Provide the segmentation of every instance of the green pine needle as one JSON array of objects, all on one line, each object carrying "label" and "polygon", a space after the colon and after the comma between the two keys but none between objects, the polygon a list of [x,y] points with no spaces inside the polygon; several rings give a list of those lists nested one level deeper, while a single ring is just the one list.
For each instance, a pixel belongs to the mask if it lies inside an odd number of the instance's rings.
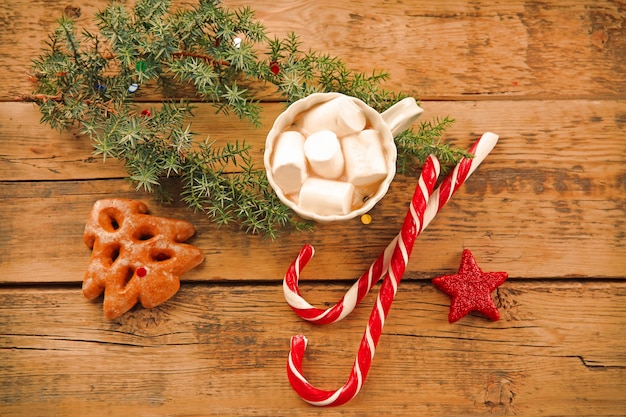
[{"label": "green pine needle", "polygon": [[[338,92],[357,97],[379,111],[383,111],[407,95],[385,90],[382,85],[389,77],[389,73],[377,71],[367,74],[350,70],[341,59],[320,52],[303,50],[301,42],[294,32],[283,38],[269,38],[263,25],[257,21],[251,8],[226,9],[216,0],[201,0],[193,8],[172,10],[169,0],[139,0],[132,9],[114,1],[96,15],[97,33],[76,29],[73,20],[64,16],[58,19],[58,26],[50,36],[42,55],[33,60],[33,76],[37,79],[36,90],[26,98],[39,104],[42,122],[55,129],[64,130],[76,127],[93,142],[94,154],[123,161],[131,179],[137,188],[165,196],[162,185],[164,178],[177,177],[182,185],[181,199],[192,209],[205,212],[217,225],[236,224],[246,232],[276,238],[282,229],[308,230],[312,225],[300,219],[280,201],[269,185],[263,168],[253,164],[250,145],[236,140],[220,147],[208,140],[197,142],[185,120],[193,114],[191,100],[167,101],[158,109],[150,108],[150,115],[137,113],[129,86],[136,83],[138,88],[158,88],[167,97],[173,92],[194,90],[196,100],[213,103],[219,112],[232,113],[258,127],[260,123],[261,106],[246,85],[255,80],[273,84],[285,100],[290,103],[316,92]],[[446,118],[432,122],[423,122],[416,132],[409,130],[397,136],[398,171],[407,172],[418,168],[429,154],[434,154],[445,164],[454,164],[467,153],[441,143],[442,133],[453,121]],[[236,37],[242,41],[237,45],[233,42]]]}]

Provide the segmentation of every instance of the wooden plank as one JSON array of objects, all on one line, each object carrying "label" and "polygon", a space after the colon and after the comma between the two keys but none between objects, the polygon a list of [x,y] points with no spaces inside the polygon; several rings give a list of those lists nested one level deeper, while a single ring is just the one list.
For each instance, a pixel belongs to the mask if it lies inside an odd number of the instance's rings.
[{"label": "wooden plank", "polygon": [[[494,131],[502,137],[494,156],[502,160],[498,164],[513,164],[519,175],[515,191],[540,193],[553,188],[560,190],[581,190],[590,186],[581,177],[580,171],[592,171],[599,176],[613,165],[622,166],[626,159],[626,143],[622,137],[626,119],[626,100],[548,100],[544,101],[511,101],[421,102],[425,112],[415,125],[425,120],[429,121],[447,116],[455,119],[455,123],[444,132],[444,141],[464,148],[485,131]],[[0,134],[4,139],[0,144],[0,178],[8,180],[50,180],[125,177],[126,173],[120,164],[110,160],[102,165],[100,157],[93,157],[89,140],[73,132],[60,133],[40,124],[38,110],[34,105],[23,103],[0,103]],[[261,164],[265,138],[275,119],[286,106],[282,103],[263,104],[262,123],[258,129],[232,115],[216,114],[214,106],[200,103],[189,123],[198,140],[209,137],[220,145],[227,141],[244,140],[253,146],[255,159]],[[569,174],[562,173],[560,179],[550,178],[549,184],[543,181],[543,175],[536,175],[542,168],[548,171],[567,170]],[[605,182],[619,188],[621,173]],[[512,184],[497,184],[499,190]]]},{"label": "wooden plank", "polygon": [[[572,0],[547,3],[537,2],[442,1],[436,2],[382,2],[375,0],[296,2],[289,0],[255,1],[253,7],[271,35],[283,36],[292,31],[299,35],[305,50],[309,48],[341,57],[350,67],[360,71],[385,70],[392,74],[388,86],[425,99],[507,98],[608,98],[623,97],[626,83],[626,42],[621,24],[626,13],[618,2],[583,2]],[[54,22],[68,5],[65,1],[6,0],[1,14],[4,24],[0,39],[4,52],[0,56],[0,100],[11,100],[33,89],[27,77],[32,59],[38,56],[54,26]],[[92,16],[106,5],[105,0],[72,5],[80,9],[79,26],[94,27]],[[238,7],[249,3],[239,0],[223,1],[226,7]],[[268,96],[274,90],[258,87],[261,96]]]},{"label": "wooden plank", "polygon": [[[13,196],[4,200],[0,215],[1,247],[0,278],[2,282],[75,282],[81,280],[90,255],[82,240],[85,221],[95,200],[112,196],[140,198],[148,204],[154,214],[187,219],[197,226],[198,234],[189,241],[201,248],[206,256],[205,263],[183,276],[189,280],[280,280],[302,244],[309,243],[315,245],[317,256],[304,271],[304,279],[353,279],[362,274],[399,230],[405,211],[410,188],[415,185],[399,180],[389,196],[372,212],[375,220],[370,226],[364,226],[356,219],[340,224],[318,225],[313,232],[287,234],[274,241],[249,235],[230,227],[217,228],[200,213],[194,214],[181,207],[161,207],[141,194],[130,191],[126,181],[113,181],[21,183],[0,183],[1,194]],[[508,272],[512,278],[625,277],[626,265],[623,255],[623,214],[618,201],[610,202],[589,197],[561,204],[526,198],[505,199],[497,195],[473,195],[460,191],[417,241],[406,275],[407,278],[429,277],[457,270],[462,248],[471,248],[487,270]]]},{"label": "wooden plank", "polygon": [[[357,69],[366,71],[383,66],[391,75],[390,86],[429,99],[478,97],[493,98],[524,97],[528,98],[623,97],[626,65],[623,59],[626,47],[621,25],[625,11],[616,3],[562,1],[549,3],[508,1],[500,2],[441,1],[437,2],[388,2],[351,0],[343,2],[294,3],[287,1],[278,1],[259,8],[259,15],[271,32],[280,34],[295,30],[306,45],[343,57]],[[605,62],[612,70],[597,68],[598,60]],[[604,81],[594,79],[600,72]]]},{"label": "wooden plank", "polygon": [[[491,155],[417,241],[416,251],[406,273],[410,279],[456,270],[461,249],[468,246],[487,262],[486,268],[508,271],[512,277],[523,278],[607,277],[622,278],[626,276],[626,260],[623,255],[625,185],[626,171],[626,143],[621,136],[626,110],[624,101],[581,101],[424,103],[427,117],[450,115],[458,120],[446,135],[446,140],[465,147],[482,132],[491,130],[501,134],[501,141]],[[0,164],[3,178],[21,180],[0,182],[0,195],[12,197],[0,200],[0,230],[5,237],[0,244],[0,281],[5,282],[80,282],[89,254],[81,239],[85,220],[94,201],[106,197],[124,197],[144,199],[155,214],[190,219],[200,231],[194,241],[207,255],[206,264],[184,276],[190,280],[255,279],[279,280],[303,243],[315,244],[317,257],[305,271],[307,278],[353,279],[362,273],[398,231],[415,184],[415,180],[398,175],[387,197],[372,211],[374,222],[366,227],[356,219],[343,224],[319,225],[313,233],[287,235],[274,242],[248,236],[232,228],[215,229],[203,215],[191,213],[180,205],[161,207],[144,194],[135,192],[125,180],[109,180],[33,182],[23,179],[80,179],[124,176],[123,169],[86,162],[90,156],[84,144],[75,149],[62,144],[70,138],[51,134],[50,146],[42,146],[39,161],[29,150],[29,136],[14,126],[3,130],[14,139],[3,143],[3,154],[8,154]],[[194,129],[204,134],[215,128],[215,138],[222,140],[236,135],[252,141],[260,155],[265,129],[251,130],[232,118],[215,117],[211,111],[201,111],[194,121]],[[268,118],[278,114],[281,104],[268,105]],[[13,105],[0,104],[0,110],[10,114]],[[45,127],[33,124],[31,132],[44,132]],[[241,268],[242,257],[256,268]],[[28,155],[29,163],[19,163],[19,155]],[[58,216],[60,206],[65,216]]]},{"label": "wooden plank", "polygon": [[[327,1],[260,0],[251,5],[273,36],[296,30],[305,47],[340,56],[352,68],[364,71],[387,69],[391,75],[387,87],[423,98],[424,118],[450,116],[458,120],[446,133],[445,142],[465,147],[487,129],[502,136],[496,149],[418,240],[385,329],[369,377],[357,399],[340,408],[320,410],[303,403],[289,386],[284,369],[291,335],[305,333],[311,342],[304,362],[304,372],[316,386],[329,389],[340,387],[347,376],[374,300],[374,293],[345,320],[332,326],[314,327],[297,318],[284,301],[280,280],[302,243],[314,244],[317,255],[303,272],[302,293],[315,305],[324,306],[336,301],[398,232],[416,180],[398,175],[387,197],[371,212],[374,222],[366,227],[358,221],[318,226],[312,233],[288,234],[273,242],[226,227],[218,229],[199,213],[192,213],[180,204],[159,205],[148,195],[133,190],[120,163],[93,158],[89,141],[73,132],[61,134],[39,124],[39,114],[33,104],[15,102],[17,96],[31,91],[28,70],[58,18],[68,5],[80,11],[79,26],[89,21],[108,1],[72,2],[32,0],[5,0],[0,15],[0,234],[0,416],[170,415],[305,416],[398,415],[519,415],[618,416],[626,410],[626,260],[623,241],[626,234],[626,141],[622,138],[626,121],[626,37],[622,36],[626,10],[620,1],[499,2],[446,0],[434,2]],[[127,197],[145,200],[154,214],[188,219],[199,229],[191,241],[207,254],[204,264],[185,275],[181,289],[170,301],[150,311],[137,307],[114,322],[104,319],[101,297],[91,303],[81,295],[80,282],[90,256],[81,233],[94,200],[106,197]],[[509,271],[509,280],[493,294],[503,319],[495,323],[473,314],[452,325],[447,322],[449,299],[430,284],[432,277],[457,270],[462,248],[471,248],[484,271]],[[200,138],[249,140],[260,162],[265,134],[284,106],[269,85],[249,85],[264,104],[264,120],[260,130],[201,104],[191,125]],[[141,107],[156,106],[162,97],[143,87],[136,96]],[[251,2],[225,0],[226,6],[241,6]]]},{"label": "wooden plank", "polygon": [[[373,295],[348,318],[332,326],[313,326],[299,320],[285,304],[280,285],[185,285],[169,303],[151,310],[137,309],[110,323],[102,315],[100,299],[94,303],[83,299],[78,288],[0,288],[0,407],[3,417],[27,415],[100,416],[103,409],[109,415],[165,414],[169,415],[308,416],[319,415],[320,410],[301,401],[290,387],[284,372],[291,334],[305,333],[311,342],[304,363],[305,374],[313,384],[329,389],[338,388],[346,379],[370,311]],[[428,283],[404,282],[388,318],[369,376],[357,398],[340,408],[324,410],[324,415],[381,415],[389,412],[399,416],[515,414],[524,415],[619,416],[626,406],[626,284],[621,282],[574,283],[536,282],[506,282],[496,293],[502,317],[497,323],[473,314],[452,325],[447,323],[448,298]],[[334,284],[315,285],[309,292],[316,301],[334,301],[344,288]]]},{"label": "wooden plank", "polygon": [[109,158],[105,164],[102,157],[93,155],[94,149],[88,137],[81,136],[77,130],[60,132],[40,123],[40,114],[35,104],[17,103],[0,103],[0,131],[3,139],[0,145],[0,176],[5,180],[19,181],[28,180],[102,178],[123,178],[127,177],[123,164]]}]

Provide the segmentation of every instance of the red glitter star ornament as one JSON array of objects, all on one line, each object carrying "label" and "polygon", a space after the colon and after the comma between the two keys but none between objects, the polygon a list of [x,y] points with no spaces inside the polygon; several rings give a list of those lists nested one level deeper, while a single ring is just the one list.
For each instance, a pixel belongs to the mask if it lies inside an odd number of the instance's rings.
[{"label": "red glitter star ornament", "polygon": [[491,292],[503,283],[508,277],[507,272],[483,272],[477,264],[475,259],[470,250],[466,249],[463,252],[460,267],[457,274],[437,277],[432,280],[433,284],[439,289],[451,297],[451,301],[450,310],[448,318],[450,323],[455,322],[469,313],[473,311],[479,311],[493,321],[499,320],[499,312],[492,299]]}]

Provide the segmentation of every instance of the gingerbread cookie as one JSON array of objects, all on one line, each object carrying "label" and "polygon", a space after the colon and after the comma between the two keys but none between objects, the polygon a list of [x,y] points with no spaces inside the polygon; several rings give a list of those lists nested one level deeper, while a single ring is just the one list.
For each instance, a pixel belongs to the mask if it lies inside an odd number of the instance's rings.
[{"label": "gingerbread cookie", "polygon": [[84,239],[87,246],[92,249],[91,260],[84,277],[82,290],[85,297],[92,300],[104,292],[104,312],[107,318],[114,319],[128,311],[139,301],[144,308],[152,308],[171,298],[179,289],[181,275],[200,264],[204,258],[203,252],[195,246],[183,243],[195,233],[195,227],[187,221],[154,216],[147,214],[148,208],[143,202],[127,199],[103,199],[95,203],[85,228]]}]

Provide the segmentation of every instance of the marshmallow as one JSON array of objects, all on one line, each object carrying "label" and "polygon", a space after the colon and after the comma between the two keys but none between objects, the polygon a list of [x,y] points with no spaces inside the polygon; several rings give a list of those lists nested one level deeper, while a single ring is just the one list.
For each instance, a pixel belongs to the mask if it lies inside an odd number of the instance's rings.
[{"label": "marshmallow", "polygon": [[313,172],[322,178],[331,179],[335,179],[341,176],[344,170],[344,159],[339,141],[336,134],[328,130],[321,130],[309,136],[304,143],[304,154],[310,165]]},{"label": "marshmallow", "polygon": [[289,194],[298,192],[307,175],[306,161],[304,154],[305,137],[297,131],[285,131],[277,139],[273,155],[272,172],[274,180],[278,186],[282,189],[285,194]]},{"label": "marshmallow", "polygon": [[298,205],[302,210],[307,211],[321,215],[342,215],[351,212],[354,192],[354,187],[351,183],[314,178],[308,178],[303,184],[299,196],[299,201]]},{"label": "marshmallow", "polygon": [[382,138],[378,131],[372,129],[368,129],[356,134],[342,138],[341,144],[345,161],[346,180],[357,186],[369,184],[382,180],[388,175],[388,170],[382,145]]},{"label": "marshmallow", "polygon": [[355,133],[364,129],[366,122],[366,118],[363,112],[352,100],[347,97],[338,97],[313,107],[304,113],[301,122],[301,129],[307,134],[312,134],[321,130],[328,130],[332,131],[339,137]]}]

